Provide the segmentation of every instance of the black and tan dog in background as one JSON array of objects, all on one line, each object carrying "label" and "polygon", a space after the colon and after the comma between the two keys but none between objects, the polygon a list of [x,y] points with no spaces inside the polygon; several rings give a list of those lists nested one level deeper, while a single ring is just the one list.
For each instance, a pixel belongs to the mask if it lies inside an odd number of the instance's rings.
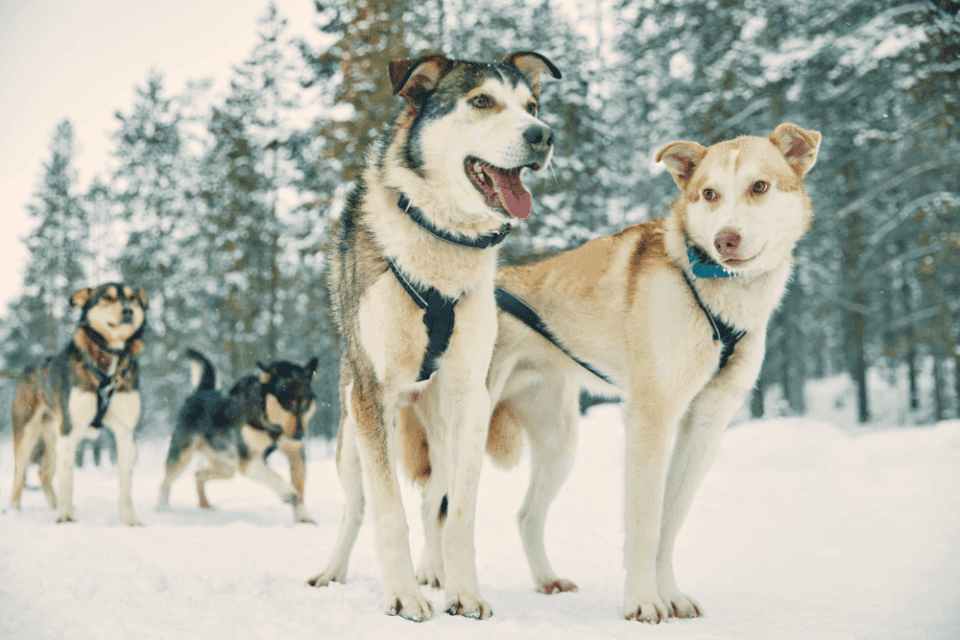
[{"label": "black and tan dog in background", "polygon": [[[73,468],[77,447],[84,438],[96,438],[101,427],[106,426],[113,432],[117,443],[120,491],[119,503],[121,521],[128,525],[140,525],[134,514],[131,496],[131,475],[136,453],[134,431],[139,421],[141,408],[137,359],[144,347],[142,339],[147,301],[144,291],[121,283],[107,283],[94,288],[83,288],[71,296],[70,304],[82,309],[79,324],[68,347],[41,364],[28,367],[20,378],[11,412],[14,438],[15,466],[11,506],[20,509],[27,467],[36,446],[41,439],[45,445],[40,461],[40,482],[49,504],[57,509],[59,523],[73,521]],[[60,478],[57,492],[52,488],[55,473]]]},{"label": "black and tan dog in background", "polygon": [[[209,464],[195,473],[200,508],[211,508],[205,493],[206,481],[231,478],[237,471],[270,487],[286,502],[293,504],[294,522],[313,523],[304,506],[303,495],[306,476],[304,441],[307,426],[317,404],[310,385],[319,359],[313,358],[304,368],[283,360],[267,365],[257,364],[262,373],[241,378],[226,395],[217,390],[215,370],[208,359],[195,350],[187,350],[191,364],[193,393],[185,402],[171,440],[158,505],[160,509],[168,507],[170,487],[176,478],[183,472],[195,453],[200,453]],[[266,464],[266,457],[278,448],[286,455],[290,465],[291,484],[286,482]]]}]

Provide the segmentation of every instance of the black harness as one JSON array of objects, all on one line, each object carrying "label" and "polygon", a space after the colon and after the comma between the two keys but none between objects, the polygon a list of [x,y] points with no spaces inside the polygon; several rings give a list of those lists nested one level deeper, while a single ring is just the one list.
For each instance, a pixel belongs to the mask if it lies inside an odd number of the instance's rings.
[{"label": "black harness", "polygon": [[[460,299],[445,296],[433,287],[424,287],[414,283],[413,279],[403,272],[392,258],[387,257],[388,264],[397,279],[417,306],[424,310],[423,321],[427,329],[428,343],[417,381],[427,380],[437,370],[437,361],[445,352],[449,345],[455,322],[454,308]],[[421,209],[412,205],[407,195],[401,193],[397,206],[422,228],[435,237],[450,244],[481,250],[498,245],[506,238],[512,228],[509,223],[504,223],[499,230],[476,238],[451,233],[438,227],[428,220]]]},{"label": "black harness", "polygon": [[87,368],[98,380],[97,397],[97,411],[89,426],[99,429],[103,426],[102,420],[108,410],[111,399],[117,385],[117,381],[120,375],[125,370],[124,356],[130,353],[125,349],[117,350],[109,348],[101,336],[94,331],[90,331],[84,326],[84,330],[99,348],[113,356],[118,358],[116,371],[112,376],[103,371],[84,349],[79,349],[81,357]]},{"label": "black harness", "polygon": [[733,353],[736,345],[746,334],[746,330],[739,329],[725,322],[705,305],[700,298],[693,283],[694,279],[701,278],[705,279],[735,277],[736,273],[728,270],[711,259],[708,254],[685,238],[690,267],[682,273],[695,299],[710,323],[713,331],[713,340],[721,342],[721,355],[717,370],[722,370]]},{"label": "black harness", "polygon": [[545,324],[535,310],[522,300],[502,287],[496,287],[495,296],[498,307],[516,318],[541,335],[558,348],[565,354],[588,371],[609,384],[616,386],[615,382],[594,367],[578,358],[564,346]]},{"label": "black harness", "polygon": [[[712,339],[721,341],[721,352],[717,371],[721,370],[725,367],[737,343],[746,335],[746,330],[738,329],[724,321],[710,310],[701,300],[692,281],[697,278],[705,278],[732,277],[737,275],[714,262],[703,250],[686,240],[690,268],[682,273],[696,301],[707,318],[712,328]],[[545,324],[535,310],[523,301],[502,287],[497,287],[495,293],[498,307],[513,316],[544,337],[569,357],[591,373],[608,383],[616,386],[613,381],[594,367],[578,358],[564,346]]]}]

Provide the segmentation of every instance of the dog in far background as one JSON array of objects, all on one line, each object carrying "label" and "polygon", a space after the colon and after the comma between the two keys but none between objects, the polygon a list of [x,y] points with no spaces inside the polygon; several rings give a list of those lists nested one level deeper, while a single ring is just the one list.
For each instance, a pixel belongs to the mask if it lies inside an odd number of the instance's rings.
[{"label": "dog in far background", "polygon": [[[283,360],[267,365],[257,364],[262,373],[241,378],[225,396],[217,390],[215,371],[208,359],[195,350],[188,350],[187,355],[191,362],[191,377],[194,393],[185,401],[172,436],[166,463],[166,473],[161,487],[158,508],[168,508],[170,487],[187,466],[195,453],[200,453],[209,464],[195,473],[200,508],[212,508],[205,493],[206,481],[231,478],[237,471],[270,487],[286,502],[292,504],[295,522],[314,523],[305,510],[303,496],[306,474],[304,440],[307,426],[317,404],[310,385],[319,359],[313,358],[304,368]],[[291,484],[286,482],[266,464],[266,457],[278,448],[286,455],[290,465]]]},{"label": "dog in far background", "polygon": [[[24,371],[17,386],[11,414],[13,426],[15,461],[14,481],[10,505],[20,509],[27,467],[39,442],[45,445],[39,455],[41,485],[50,506],[57,509],[59,522],[73,522],[73,469],[77,449],[84,438],[97,438],[103,425],[112,431],[117,443],[120,484],[120,517],[125,525],[140,525],[133,512],[131,493],[132,469],[136,454],[134,432],[140,417],[139,380],[137,358],[144,349],[142,338],[147,300],[145,293],[122,283],[107,283],[94,288],[83,288],[70,296],[71,305],[82,308],[79,325],[70,343],[63,351]],[[58,491],[54,492],[52,481],[55,474],[59,477]]]}]

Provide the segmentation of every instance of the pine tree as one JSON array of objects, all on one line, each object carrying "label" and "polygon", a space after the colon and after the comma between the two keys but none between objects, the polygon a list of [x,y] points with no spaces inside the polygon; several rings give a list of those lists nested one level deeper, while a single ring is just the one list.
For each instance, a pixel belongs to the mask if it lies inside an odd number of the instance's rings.
[{"label": "pine tree", "polygon": [[187,373],[179,364],[183,346],[191,336],[184,320],[190,318],[190,295],[200,276],[198,258],[189,250],[191,240],[197,236],[196,168],[185,146],[184,120],[178,98],[165,94],[161,73],[151,72],[145,85],[135,89],[136,99],[130,114],[116,112],[118,130],[113,134],[115,170],[111,187],[122,210],[121,218],[127,230],[127,239],[118,259],[119,270],[125,282],[144,289],[149,299],[148,326],[150,330],[144,361],[144,383],[161,411],[145,412],[146,416],[162,424],[176,408]]},{"label": "pine tree", "polygon": [[43,176],[26,210],[36,225],[25,241],[29,252],[22,297],[12,307],[11,321],[23,323],[18,331],[16,354],[8,353],[8,365],[21,366],[25,357],[35,358],[63,347],[73,332],[69,299],[76,290],[88,285],[84,265],[89,253],[89,230],[87,216],[77,192],[77,174],[74,164],[75,141],[73,127],[69,120],[64,120],[57,127],[52,140],[49,160],[45,163]]}]

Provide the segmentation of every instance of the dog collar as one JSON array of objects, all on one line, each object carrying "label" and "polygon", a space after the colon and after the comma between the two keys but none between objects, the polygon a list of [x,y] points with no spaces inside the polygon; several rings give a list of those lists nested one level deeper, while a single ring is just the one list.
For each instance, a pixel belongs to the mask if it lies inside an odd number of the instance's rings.
[{"label": "dog collar", "polygon": [[705,279],[733,277],[740,275],[735,272],[729,270],[716,262],[701,248],[691,242],[688,238],[684,238],[687,250],[687,255],[690,265],[687,271],[692,277]]},{"label": "dog collar", "polygon": [[398,267],[392,258],[387,257],[387,262],[397,279],[417,306],[424,310],[423,322],[427,329],[428,341],[427,349],[422,362],[417,382],[427,381],[437,368],[437,361],[447,349],[453,332],[455,316],[454,308],[460,299],[446,297],[433,287],[424,288],[413,283],[409,277]]},{"label": "dog collar", "polygon": [[129,352],[129,351],[126,347],[118,349],[110,348],[103,336],[92,329],[89,324],[86,323],[81,326],[87,335],[94,343],[97,347],[115,357],[121,357]]},{"label": "dog collar", "polygon": [[428,219],[420,208],[413,206],[409,198],[405,193],[401,193],[397,205],[402,210],[415,222],[422,228],[435,237],[445,242],[460,246],[479,249],[484,249],[497,245],[503,241],[512,229],[510,223],[504,223],[499,230],[476,238],[472,238],[459,234],[454,234],[436,226]]}]

